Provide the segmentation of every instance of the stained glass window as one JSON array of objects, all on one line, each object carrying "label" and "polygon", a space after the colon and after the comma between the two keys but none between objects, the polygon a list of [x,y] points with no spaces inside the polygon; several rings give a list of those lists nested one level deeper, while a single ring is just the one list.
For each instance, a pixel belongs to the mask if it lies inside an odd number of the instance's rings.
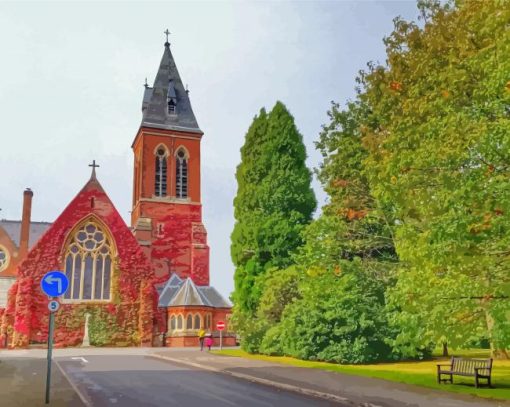
[{"label": "stained glass window", "polygon": [[111,264],[112,253],[111,244],[108,238],[100,226],[93,221],[89,221],[76,231],[69,242],[66,252],[65,259],[65,273],[69,280],[70,284],[68,289],[64,296],[64,299],[85,301],[88,300],[110,300],[110,294]]}]

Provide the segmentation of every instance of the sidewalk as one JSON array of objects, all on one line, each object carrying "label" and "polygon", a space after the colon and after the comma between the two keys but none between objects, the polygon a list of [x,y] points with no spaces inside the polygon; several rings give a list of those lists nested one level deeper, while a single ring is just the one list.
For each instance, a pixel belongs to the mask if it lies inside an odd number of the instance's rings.
[{"label": "sidewalk", "polygon": [[353,406],[376,407],[502,407],[509,407],[510,403],[487,400],[470,396],[453,394],[420,387],[387,381],[383,380],[319,370],[295,367],[263,361],[216,355],[196,350],[183,351],[164,350],[153,352],[154,356],[200,368],[219,372],[243,379],[315,396],[326,398],[332,401],[344,402],[349,401]]},{"label": "sidewalk", "polygon": [[20,358],[12,357],[0,359],[0,406],[4,407],[81,407],[83,404],[68,381],[54,363],[52,367],[52,379],[50,397],[50,403],[45,405],[46,366],[47,368],[46,360],[39,358]]}]

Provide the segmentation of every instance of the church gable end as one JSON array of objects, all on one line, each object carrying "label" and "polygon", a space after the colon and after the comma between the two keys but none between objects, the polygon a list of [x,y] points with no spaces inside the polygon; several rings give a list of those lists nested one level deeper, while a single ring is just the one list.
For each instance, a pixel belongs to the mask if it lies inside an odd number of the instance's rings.
[{"label": "church gable end", "polygon": [[30,343],[47,342],[47,298],[40,289],[40,280],[45,273],[52,270],[63,270],[71,280],[69,290],[61,301],[62,305],[56,317],[55,344],[62,346],[80,345],[83,335],[85,313],[91,314],[89,330],[92,344],[101,345],[137,345],[151,340],[153,315],[156,292],[153,286],[153,274],[151,266],[136,240],[93,174],[89,181],[30,251],[25,259],[18,267],[18,283],[16,289],[16,308],[14,319],[10,316],[4,317],[0,333],[6,333],[8,321],[13,320],[13,334],[8,338],[10,346],[26,346]]}]

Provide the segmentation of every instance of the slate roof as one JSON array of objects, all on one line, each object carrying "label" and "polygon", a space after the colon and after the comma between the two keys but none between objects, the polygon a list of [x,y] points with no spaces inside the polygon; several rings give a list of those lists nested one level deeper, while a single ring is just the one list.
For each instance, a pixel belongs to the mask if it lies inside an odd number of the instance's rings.
[{"label": "slate roof", "polygon": [[[191,106],[188,94],[184,87],[171,52],[169,43],[167,41],[153,87],[145,86],[142,108],[143,116],[141,126],[173,130],[193,132],[202,134],[197,122]],[[176,105],[175,113],[168,113],[168,102],[171,98]]]},{"label": "slate roof", "polygon": [[[20,240],[21,225],[21,221],[1,219],[0,222],[0,227],[4,229],[16,246],[19,248]],[[29,243],[29,248],[30,250],[37,241],[51,225],[53,223],[45,222],[30,222]]]},{"label": "slate roof", "polygon": [[208,286],[197,286],[190,277],[183,280],[174,273],[172,275],[160,294],[158,307],[196,306],[203,306],[217,308],[230,308],[231,304],[221,296],[221,295],[214,287]]}]

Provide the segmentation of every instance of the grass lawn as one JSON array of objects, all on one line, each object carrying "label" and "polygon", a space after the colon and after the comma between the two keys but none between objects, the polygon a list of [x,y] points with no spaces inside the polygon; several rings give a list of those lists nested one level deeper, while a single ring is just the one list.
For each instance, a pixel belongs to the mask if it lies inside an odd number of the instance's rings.
[{"label": "grass lawn", "polygon": [[[450,358],[435,357],[432,361],[387,363],[364,365],[344,365],[322,362],[305,361],[288,357],[277,357],[261,355],[253,355],[237,349],[230,349],[221,351],[215,351],[216,354],[262,360],[300,367],[326,370],[349,374],[378,378],[452,392],[475,395],[481,397],[505,400],[510,400],[510,360],[503,361],[495,360],[493,365],[492,382],[495,387],[491,389],[482,387],[477,390],[474,386],[474,378],[466,378],[454,375],[454,384],[436,384],[436,364],[442,363]],[[451,355],[477,358],[488,358],[490,352],[486,350],[471,350],[450,351]]]}]

